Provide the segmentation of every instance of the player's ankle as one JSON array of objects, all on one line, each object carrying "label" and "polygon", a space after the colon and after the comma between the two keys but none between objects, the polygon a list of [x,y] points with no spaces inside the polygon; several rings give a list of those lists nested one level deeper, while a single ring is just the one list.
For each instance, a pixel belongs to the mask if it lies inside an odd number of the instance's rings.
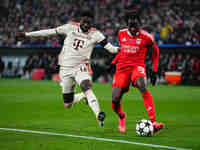
[{"label": "player's ankle", "polygon": [[126,113],[123,112],[119,112],[118,115],[120,119],[122,119],[126,117]]},{"label": "player's ankle", "polygon": [[152,121],[152,124],[153,126],[158,124],[157,123],[155,120],[153,123]]},{"label": "player's ankle", "polygon": [[73,107],[72,106],[72,103],[64,103],[64,107],[69,108]]}]

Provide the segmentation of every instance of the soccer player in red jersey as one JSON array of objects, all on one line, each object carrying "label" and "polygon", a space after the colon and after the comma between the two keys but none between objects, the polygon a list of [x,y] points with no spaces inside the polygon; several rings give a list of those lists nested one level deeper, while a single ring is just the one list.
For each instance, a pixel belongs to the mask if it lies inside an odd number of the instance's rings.
[{"label": "soccer player in red jersey", "polygon": [[128,27],[127,29],[120,30],[118,34],[118,38],[120,43],[120,51],[113,61],[114,64],[116,64],[116,71],[114,75],[114,78],[112,86],[112,107],[115,112],[119,118],[119,124],[118,128],[120,132],[126,132],[125,120],[126,122],[126,114],[122,111],[122,107],[120,102],[122,98],[123,94],[129,91],[129,86],[132,85],[139,89],[144,100],[144,105],[148,115],[150,119],[153,124],[154,129],[154,133],[160,130],[165,125],[162,123],[156,123],[156,116],[154,102],[153,98],[150,92],[147,88],[147,79],[145,71],[145,59],[148,48],[153,48],[153,54],[152,56],[153,60],[153,70],[151,76],[151,83],[155,86],[156,78],[156,74],[158,66],[159,60],[159,51],[158,47],[153,38],[147,31],[141,29],[140,26],[141,23],[138,15],[134,13],[128,13],[126,16],[126,20]]}]

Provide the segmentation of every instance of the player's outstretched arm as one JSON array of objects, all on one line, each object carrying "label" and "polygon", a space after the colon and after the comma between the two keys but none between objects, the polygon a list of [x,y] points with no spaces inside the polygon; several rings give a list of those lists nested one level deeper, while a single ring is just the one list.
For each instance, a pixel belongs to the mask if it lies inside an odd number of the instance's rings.
[{"label": "player's outstretched arm", "polygon": [[153,67],[151,75],[151,82],[153,86],[156,84],[157,77],[157,73],[159,61],[159,49],[157,45],[157,44],[154,43],[153,47],[152,45],[153,53],[152,57],[153,61]]},{"label": "player's outstretched arm", "polygon": [[58,35],[66,35],[67,32],[68,34],[69,30],[70,32],[72,28],[71,24],[67,24],[60,26],[56,28],[42,30],[30,32],[20,32],[16,34],[18,38],[19,37],[21,38],[30,37],[50,37]]},{"label": "player's outstretched arm", "polygon": [[95,43],[100,45],[107,50],[112,53],[117,53],[119,50],[119,48],[115,46],[114,46],[110,43],[108,42],[106,37],[99,31],[97,30],[94,34]]},{"label": "player's outstretched arm", "polygon": [[17,32],[16,34],[17,38],[21,39],[25,39],[27,37],[47,37],[54,36],[58,33],[56,33],[56,29],[46,29],[48,30],[44,30],[29,32]]},{"label": "player's outstretched arm", "polygon": [[112,53],[117,53],[119,51],[119,47],[115,46],[114,47],[111,43],[107,42],[107,39],[106,38],[100,42],[98,43],[107,50]]},{"label": "player's outstretched arm", "polygon": [[25,36],[28,37],[45,37],[56,36],[57,34],[56,29],[48,29],[44,30],[30,32],[25,32]]}]

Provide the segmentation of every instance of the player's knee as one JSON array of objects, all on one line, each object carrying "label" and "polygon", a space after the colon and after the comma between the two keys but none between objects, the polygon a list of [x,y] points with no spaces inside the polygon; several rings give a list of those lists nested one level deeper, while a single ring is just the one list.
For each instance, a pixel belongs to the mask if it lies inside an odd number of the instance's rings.
[{"label": "player's knee", "polygon": [[72,104],[74,97],[74,93],[66,93],[68,94],[63,94],[63,97],[64,105],[66,108],[70,108],[72,105]]},{"label": "player's knee", "polygon": [[141,93],[144,93],[147,89],[147,87],[145,86],[142,86],[138,87],[138,88]]},{"label": "player's knee", "polygon": [[139,89],[141,93],[143,93],[148,89],[144,87],[143,87]]},{"label": "player's knee", "polygon": [[144,93],[147,89],[148,88],[144,85],[139,85],[141,86],[138,86],[139,91],[142,93]]},{"label": "player's knee", "polygon": [[138,78],[136,81],[137,88],[138,88],[141,93],[144,93],[147,89],[147,83],[145,79],[146,78],[141,77],[143,78]]},{"label": "player's knee", "polygon": [[85,80],[81,82],[80,87],[84,93],[86,91],[89,89],[91,89],[92,85],[91,81],[89,80]]}]

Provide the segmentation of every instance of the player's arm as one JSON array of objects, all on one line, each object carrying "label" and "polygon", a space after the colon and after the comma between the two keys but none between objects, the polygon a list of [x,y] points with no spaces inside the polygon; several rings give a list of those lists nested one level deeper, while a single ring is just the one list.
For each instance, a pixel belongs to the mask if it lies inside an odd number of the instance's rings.
[{"label": "player's arm", "polygon": [[152,58],[153,66],[152,71],[150,75],[150,80],[153,86],[156,84],[157,79],[157,75],[159,60],[159,49],[153,37],[151,36],[153,35],[147,34],[148,38],[147,40],[148,44],[147,42],[148,47],[149,47],[151,48],[153,52],[152,54]]},{"label": "player's arm", "polygon": [[120,50],[119,49],[117,46],[113,46],[109,41],[108,43],[107,39],[101,32],[97,31],[96,30],[95,39],[96,37],[96,42],[101,45],[101,46],[107,50],[112,53],[116,53]]},{"label": "player's arm", "polygon": [[48,37],[55,36],[59,34],[61,35],[66,34],[66,33],[69,29],[69,25],[67,24],[65,25],[63,25],[56,28],[42,30],[30,32],[21,32],[17,33],[17,36],[22,38],[29,37]]},{"label": "player's arm", "polygon": [[150,75],[150,80],[153,86],[156,84],[157,79],[157,75],[159,60],[159,49],[156,43],[153,42],[153,45],[151,47],[153,51],[152,57],[153,65],[152,71]]},{"label": "player's arm", "polygon": [[[115,63],[116,65],[120,57],[121,53],[120,52],[118,53],[117,54],[113,60],[112,61],[113,66]],[[120,44],[121,35],[120,31],[119,33],[118,31],[118,40]]]},{"label": "player's arm", "polygon": [[115,63],[116,65],[119,59],[121,54],[119,53],[121,52],[117,53],[117,54],[112,61],[113,66]]},{"label": "player's arm", "polygon": [[152,55],[153,69],[152,67],[153,72],[157,72],[158,71],[159,57],[159,49],[156,43],[154,38],[151,34],[147,33],[145,33],[147,38],[147,47],[152,49],[153,51]]},{"label": "player's arm", "polygon": [[56,28],[52,29],[49,29],[36,31],[30,32],[19,32],[15,35],[18,37],[24,39],[22,38],[31,37],[47,37],[56,36],[57,35]]},{"label": "player's arm", "polygon": [[156,72],[158,71],[159,57],[159,49],[156,43],[154,42],[152,46],[153,54],[152,55],[153,67],[153,71]]},{"label": "player's arm", "polygon": [[117,53],[119,50],[119,48],[115,46],[114,46],[109,42],[107,42],[107,38],[105,38],[105,39],[98,43],[99,44],[107,50],[112,53]]},{"label": "player's arm", "polygon": [[45,30],[36,31],[30,32],[25,32],[25,36],[28,37],[48,37],[57,35],[56,29],[47,29]]}]

